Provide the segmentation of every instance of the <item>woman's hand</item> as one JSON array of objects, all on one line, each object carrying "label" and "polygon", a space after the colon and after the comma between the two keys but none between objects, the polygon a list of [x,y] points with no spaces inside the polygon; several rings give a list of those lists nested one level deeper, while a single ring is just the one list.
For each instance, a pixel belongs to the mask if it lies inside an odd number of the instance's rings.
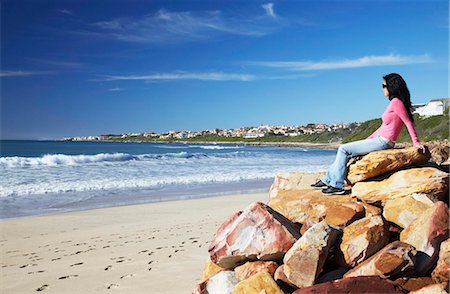
[{"label": "woman's hand", "polygon": [[423,145],[419,143],[420,144],[415,145],[415,148],[416,146],[419,150],[419,153],[421,150],[424,154],[425,153],[426,147]]}]

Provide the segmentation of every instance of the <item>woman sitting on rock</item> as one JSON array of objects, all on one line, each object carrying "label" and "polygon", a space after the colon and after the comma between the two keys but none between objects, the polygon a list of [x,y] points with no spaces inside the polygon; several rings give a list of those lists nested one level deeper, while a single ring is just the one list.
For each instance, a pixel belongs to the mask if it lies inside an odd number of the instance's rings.
[{"label": "woman sitting on rock", "polygon": [[424,151],[424,148],[419,141],[414,127],[411,109],[410,93],[404,80],[399,74],[392,73],[383,77],[383,81],[382,88],[385,96],[389,98],[390,102],[382,117],[382,125],[371,135],[367,139],[353,142],[341,145],[338,149],[335,161],[328,169],[326,174],[322,179],[311,185],[312,188],[322,189],[323,194],[344,194],[345,179],[347,172],[347,164],[350,158],[353,157],[366,154],[373,151],[382,150],[394,147],[396,140],[400,134],[404,123],[407,128],[413,143]]}]

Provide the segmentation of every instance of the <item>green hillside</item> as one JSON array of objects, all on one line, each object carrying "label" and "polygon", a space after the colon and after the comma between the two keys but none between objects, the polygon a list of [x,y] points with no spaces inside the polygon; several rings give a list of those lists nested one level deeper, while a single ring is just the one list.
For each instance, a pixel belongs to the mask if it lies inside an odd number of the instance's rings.
[{"label": "green hillside", "polygon": [[[449,109],[447,109],[443,115],[423,118],[416,114],[414,116],[415,126],[419,139],[423,142],[438,140],[449,139]],[[374,119],[362,123],[352,134],[345,136],[342,140],[343,143],[364,139],[374,132],[381,124],[381,119]],[[405,126],[404,127],[397,141],[398,142],[411,142],[410,136]]]}]

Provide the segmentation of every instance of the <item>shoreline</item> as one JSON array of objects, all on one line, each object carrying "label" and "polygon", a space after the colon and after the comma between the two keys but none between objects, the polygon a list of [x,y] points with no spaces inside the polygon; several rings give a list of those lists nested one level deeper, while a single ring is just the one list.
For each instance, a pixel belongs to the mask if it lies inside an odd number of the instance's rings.
[{"label": "shoreline", "polygon": [[[2,293],[34,293],[39,289],[45,293],[110,293],[115,290],[121,293],[146,293],[150,292],[171,294],[180,293],[190,293],[200,280],[205,262],[209,258],[208,247],[219,226],[236,212],[244,209],[253,202],[258,201],[266,203],[270,197],[267,192],[258,193],[225,195],[212,197],[94,209],[91,210],[0,220],[0,239],[2,282],[0,289]],[[302,183],[306,187],[317,177],[318,173],[305,173]]]}]

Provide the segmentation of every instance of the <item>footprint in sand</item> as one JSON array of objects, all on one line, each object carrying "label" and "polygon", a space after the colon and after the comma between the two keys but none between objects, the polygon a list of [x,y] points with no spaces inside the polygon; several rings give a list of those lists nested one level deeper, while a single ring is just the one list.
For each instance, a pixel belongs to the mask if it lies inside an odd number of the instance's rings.
[{"label": "footprint in sand", "polygon": [[117,284],[111,284],[107,286],[107,289],[112,289],[117,288],[120,286]]},{"label": "footprint in sand", "polygon": [[84,264],[83,262],[79,262],[81,263],[76,263],[69,266],[71,267],[76,266]]},{"label": "footprint in sand", "polygon": [[109,265],[103,269],[106,271],[112,268],[112,267],[113,266]]},{"label": "footprint in sand", "polygon": [[37,291],[42,291],[50,287],[49,286],[48,284],[45,284],[40,287],[35,290]]},{"label": "footprint in sand", "polygon": [[60,280],[74,278],[78,277],[78,275],[67,275],[69,276],[64,276],[57,278]]},{"label": "footprint in sand", "polygon": [[135,274],[130,274],[122,276],[121,275],[120,279],[129,278],[135,276]]},{"label": "footprint in sand", "polygon": [[26,264],[21,266],[19,267],[21,268],[25,268],[31,266],[37,266],[37,264]]}]

